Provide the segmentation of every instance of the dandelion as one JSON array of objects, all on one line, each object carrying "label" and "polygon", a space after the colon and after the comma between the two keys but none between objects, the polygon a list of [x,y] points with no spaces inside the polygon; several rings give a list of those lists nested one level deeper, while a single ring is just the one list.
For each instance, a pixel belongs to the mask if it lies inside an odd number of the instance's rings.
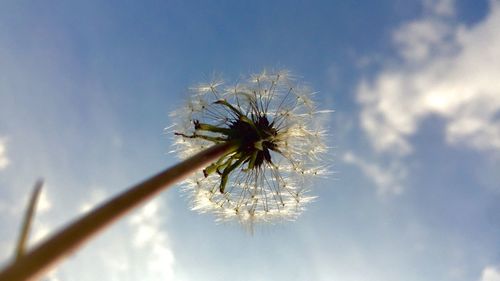
[{"label": "dandelion", "polygon": [[227,87],[220,81],[194,88],[194,94],[188,105],[175,113],[180,121],[175,127],[177,138],[176,145],[180,154],[187,159],[152,176],[122,192],[74,221],[35,247],[27,250],[23,246],[28,237],[29,227],[33,214],[32,210],[38,191],[33,195],[22,232],[15,260],[4,267],[0,272],[0,280],[20,281],[37,279],[93,237],[132,210],[199,169],[205,168],[187,180],[187,188],[192,195],[195,209],[201,212],[214,212],[223,220],[237,219],[252,226],[254,222],[296,218],[313,197],[306,194],[309,177],[324,173],[323,167],[319,164],[319,158],[326,149],[322,141],[324,133],[315,115],[322,112],[316,110],[310,98],[312,94],[306,87],[298,86],[286,71],[275,73],[263,73],[251,76],[249,80],[231,87]]},{"label": "dandelion", "polygon": [[293,220],[304,210],[304,206],[315,197],[308,195],[308,186],[312,176],[319,175],[325,172],[319,158],[326,150],[323,140],[324,133],[315,116],[319,113],[311,99],[312,93],[307,87],[299,85],[286,70],[273,73],[264,71],[232,86],[227,86],[219,80],[192,88],[193,94],[186,106],[173,113],[178,122],[173,129],[177,137],[175,142],[176,150],[183,158],[205,149],[213,144],[232,143],[233,147],[212,164],[189,178],[185,183],[185,188],[189,193],[193,202],[193,209],[203,213],[207,212],[215,213],[219,220],[225,221],[236,219],[243,223],[284,220]]}]

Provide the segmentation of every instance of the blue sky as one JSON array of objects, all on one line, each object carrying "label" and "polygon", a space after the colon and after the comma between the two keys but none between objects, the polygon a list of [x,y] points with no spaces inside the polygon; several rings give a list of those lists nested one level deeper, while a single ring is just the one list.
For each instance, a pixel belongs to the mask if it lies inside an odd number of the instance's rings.
[{"label": "blue sky", "polygon": [[172,137],[162,131],[173,122],[168,114],[185,103],[188,87],[220,74],[229,81],[265,69],[288,69],[300,76],[317,91],[316,100],[322,109],[334,109],[328,120],[332,177],[316,180],[313,193],[320,196],[296,222],[259,227],[252,236],[236,224],[216,224],[211,216],[190,212],[187,198],[175,187],[145,207],[130,215],[62,264],[46,280],[337,280],[341,281],[444,280],[500,281],[500,56],[500,1],[431,0],[413,1],[377,1],[197,1],[54,1],[1,1],[0,6],[0,264],[5,263],[11,255],[28,195],[36,179],[43,176],[46,183],[37,215],[33,240],[40,239],[97,203],[177,161],[171,151]]}]

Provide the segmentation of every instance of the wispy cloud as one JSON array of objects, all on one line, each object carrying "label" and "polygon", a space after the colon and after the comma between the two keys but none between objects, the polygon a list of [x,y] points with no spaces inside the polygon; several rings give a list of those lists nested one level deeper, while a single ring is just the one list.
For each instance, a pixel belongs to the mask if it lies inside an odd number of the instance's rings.
[{"label": "wispy cloud", "polygon": [[480,150],[498,151],[500,147],[500,84],[497,79],[500,75],[500,57],[498,53],[500,46],[500,35],[497,30],[500,25],[500,1],[490,1],[490,11],[484,20],[470,27],[456,24],[449,18],[453,13],[452,1],[427,1],[426,7],[429,11],[423,18],[404,24],[394,32],[393,39],[399,55],[397,63],[388,63],[373,81],[363,80],[358,87],[358,100],[362,107],[361,118],[361,125],[376,150],[396,155],[403,155],[411,153],[413,148],[408,138],[417,132],[422,121],[430,116],[440,116],[445,122],[446,141],[453,145],[463,145]]},{"label": "wispy cloud", "polygon": [[[166,222],[166,209],[158,198],[133,212],[131,216],[107,230],[103,234],[81,250],[72,258],[57,268],[57,272],[51,273],[48,277],[50,281],[57,280],[142,280],[146,281],[165,280],[178,280],[175,274],[175,258],[165,226]],[[106,189],[100,188],[91,188],[87,197],[77,207],[81,213],[85,212],[103,202],[109,195]]]},{"label": "wispy cloud", "polygon": [[7,142],[5,138],[1,138],[0,136],[0,170],[2,170],[6,168],[9,164],[9,160],[7,156]]},{"label": "wispy cloud", "polygon": [[377,53],[369,63],[381,64],[382,68],[371,78],[363,79],[357,86],[357,100],[361,107],[360,116],[360,124],[376,154],[374,163],[361,156],[350,153],[345,154],[343,160],[358,167],[363,173],[373,181],[380,194],[396,194],[403,191],[403,181],[407,173],[402,158],[413,153],[414,145],[411,141],[411,137],[418,133],[422,122],[429,117],[437,117],[443,119],[445,141],[450,145],[468,147],[475,150],[493,152],[500,151],[500,84],[497,79],[500,75],[500,35],[497,30],[500,25],[500,1],[491,0],[489,12],[483,20],[471,26],[460,24],[455,17],[454,0],[423,0],[424,11],[421,17],[404,23],[393,31],[392,38],[396,55],[384,60]]},{"label": "wispy cloud", "polygon": [[52,208],[52,200],[48,194],[48,190],[54,190],[46,185],[45,185],[41,192],[39,197],[35,214],[35,217],[32,237],[31,241],[33,244],[38,242],[47,237],[47,236],[53,229],[52,224],[46,219],[46,215],[50,216],[49,212]]},{"label": "wispy cloud", "polygon": [[[146,205],[130,219],[130,226],[134,229],[133,236],[133,245],[137,249],[145,252],[147,257],[145,258],[147,271],[151,280],[173,280],[174,274],[174,255],[168,244],[168,238],[166,233],[161,228],[161,216],[160,212],[161,206],[158,200],[154,200]],[[145,278],[144,280],[149,280],[149,278]]]},{"label": "wispy cloud", "polygon": [[357,156],[351,152],[348,152],[343,155],[343,161],[359,168],[367,178],[371,179],[376,185],[378,194],[383,195],[394,194],[398,194],[402,192],[403,188],[402,182],[406,176],[406,169],[401,165],[394,163],[384,166],[382,166],[378,163],[370,162]]},{"label": "wispy cloud", "polygon": [[492,266],[488,266],[483,269],[480,281],[500,281],[500,269]]},{"label": "wispy cloud", "polygon": [[82,214],[89,211],[93,208],[99,203],[103,201],[106,197],[106,193],[104,189],[98,188],[90,188],[90,190],[89,194],[90,198],[88,198],[80,205],[79,210]]},{"label": "wispy cloud", "polygon": [[424,5],[427,10],[437,15],[446,16],[450,16],[455,14],[454,0],[424,0]]}]

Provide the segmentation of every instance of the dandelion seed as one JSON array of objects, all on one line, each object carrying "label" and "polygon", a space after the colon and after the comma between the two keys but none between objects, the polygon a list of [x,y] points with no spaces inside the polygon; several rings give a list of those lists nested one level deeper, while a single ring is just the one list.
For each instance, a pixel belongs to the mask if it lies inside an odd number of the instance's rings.
[{"label": "dandelion seed", "polygon": [[297,84],[286,70],[274,73],[264,72],[250,76],[248,81],[227,87],[222,80],[192,88],[193,94],[186,107],[180,109],[173,113],[178,122],[174,128],[176,137],[175,146],[181,157],[187,157],[214,144],[232,142],[235,146],[215,162],[186,181],[186,189],[192,197],[194,211],[215,213],[220,221],[236,219],[243,223],[263,222],[281,220],[293,220],[304,210],[304,206],[314,198],[308,194],[309,178],[324,173],[324,169],[320,164],[320,157],[326,150],[323,140],[324,131],[316,121],[315,115],[322,112],[316,110],[310,96],[314,94],[307,88]]}]

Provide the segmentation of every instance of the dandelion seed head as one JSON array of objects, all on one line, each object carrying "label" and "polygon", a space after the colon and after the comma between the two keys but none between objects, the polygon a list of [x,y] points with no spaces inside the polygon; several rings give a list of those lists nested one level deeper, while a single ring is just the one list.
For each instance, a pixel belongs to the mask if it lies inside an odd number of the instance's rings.
[{"label": "dandelion seed head", "polygon": [[237,143],[234,147],[214,163],[185,180],[184,190],[190,195],[193,205],[192,209],[202,213],[214,213],[219,221],[239,220],[242,224],[252,224],[258,222],[272,222],[295,219],[315,197],[310,196],[308,187],[312,178],[327,172],[322,163],[322,155],[328,150],[324,143],[325,132],[315,117],[319,114],[311,97],[315,94],[307,87],[301,85],[285,70],[275,72],[263,71],[233,85],[227,85],[220,80],[190,88],[192,94],[185,107],[179,109],[172,114],[177,122],[173,128],[176,136],[174,146],[181,158],[186,158],[216,143],[232,142]]}]

